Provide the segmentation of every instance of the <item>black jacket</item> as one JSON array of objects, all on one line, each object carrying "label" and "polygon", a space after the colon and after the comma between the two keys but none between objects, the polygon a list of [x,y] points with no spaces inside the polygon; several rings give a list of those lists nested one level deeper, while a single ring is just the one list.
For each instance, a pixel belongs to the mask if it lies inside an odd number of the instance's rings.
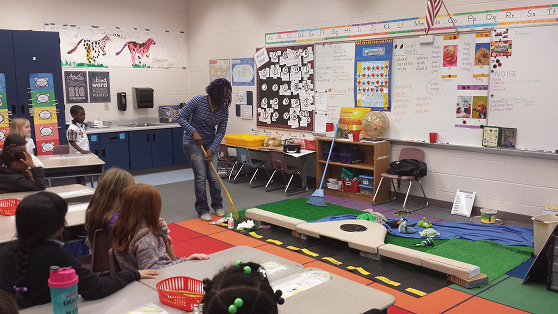
[{"label": "black jacket", "polygon": [[7,167],[3,166],[0,169],[0,193],[5,192],[17,192],[38,191],[45,190],[47,186],[45,180],[44,172],[42,167],[36,167],[30,169],[34,179],[34,181],[28,179],[21,173],[16,172]]},{"label": "black jacket", "polygon": [[[113,275],[101,277],[82,267],[78,261],[65,249],[50,241],[45,241],[33,250],[30,259],[29,277],[25,286],[29,289],[25,294],[27,298],[27,307],[48,303],[51,301],[50,292],[48,285],[48,281],[50,274],[50,266],[71,267],[75,269],[79,278],[78,287],[78,292],[85,300],[93,300],[105,297],[125,287],[127,284],[140,279],[140,275],[138,271],[132,270],[126,270]],[[13,296],[14,277],[16,269],[17,255],[17,242],[13,241],[6,245],[0,252],[0,289],[4,290]]]}]

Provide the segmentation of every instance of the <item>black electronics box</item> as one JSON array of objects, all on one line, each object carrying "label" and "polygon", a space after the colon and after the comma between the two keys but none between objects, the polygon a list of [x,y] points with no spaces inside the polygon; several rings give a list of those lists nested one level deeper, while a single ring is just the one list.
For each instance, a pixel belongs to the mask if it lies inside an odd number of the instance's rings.
[{"label": "black electronics box", "polygon": [[284,153],[300,153],[301,147],[301,145],[299,144],[285,144],[283,147]]}]

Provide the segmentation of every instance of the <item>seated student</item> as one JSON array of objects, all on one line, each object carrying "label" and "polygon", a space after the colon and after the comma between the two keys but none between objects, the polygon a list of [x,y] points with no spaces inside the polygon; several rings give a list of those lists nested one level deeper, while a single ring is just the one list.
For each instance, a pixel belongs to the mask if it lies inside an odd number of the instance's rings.
[{"label": "seated student", "polygon": [[207,254],[193,254],[188,257],[176,258],[172,244],[172,237],[163,235],[159,223],[162,204],[160,194],[155,187],[144,184],[137,184],[125,189],[121,197],[119,217],[111,230],[111,244],[121,268],[126,269],[157,269],[193,259],[209,259]]},{"label": "seated student", "polygon": [[133,176],[128,171],[112,167],[101,175],[98,185],[90,201],[89,206],[85,218],[85,227],[88,244],[92,242],[96,229],[109,229],[113,227],[119,215],[119,205],[122,193],[124,189],[135,184]]},{"label": "seated student", "polygon": [[4,147],[1,158],[0,177],[0,191],[11,192],[39,191],[46,189],[46,184],[44,176],[44,172],[42,167],[36,167],[32,160],[31,154],[25,151],[25,149],[13,144],[7,145],[9,146]]},{"label": "seated student", "polygon": [[203,305],[202,314],[227,314],[231,313],[248,314],[278,314],[278,309],[277,304],[283,304],[282,292],[278,290],[274,292],[267,278],[266,270],[260,265],[252,262],[243,263],[238,260],[234,265],[224,269],[214,276],[213,280],[203,279],[205,294],[201,302]]},{"label": "seated student", "polygon": [[34,148],[36,147],[32,138],[31,137],[31,128],[30,121],[25,118],[15,118],[11,120],[9,132],[11,134],[18,134],[24,137],[26,142],[25,147],[30,154],[34,155]]},{"label": "seated student", "polygon": [[5,314],[16,314],[19,312],[17,303],[16,302],[11,295],[4,291],[5,290],[0,290],[0,313]]},{"label": "seated student", "polygon": [[14,144],[23,148],[27,150],[31,155],[32,160],[36,167],[44,167],[44,166],[41,161],[30,152],[28,147],[28,143],[22,135],[16,133],[12,133],[8,135],[4,141],[4,147],[6,147],[10,145],[10,144]]},{"label": "seated student", "polygon": [[141,271],[125,270],[114,275],[101,277],[82,267],[69,251],[62,248],[63,243],[58,240],[63,232],[68,204],[56,194],[48,192],[39,192],[23,199],[17,207],[15,217],[18,240],[9,243],[0,252],[0,289],[6,291],[14,296],[20,308],[24,308],[47,303],[51,300],[48,284],[51,266],[68,267],[74,268],[79,278],[78,287],[78,292],[85,300],[91,300],[103,298],[121,289],[129,283],[141,279],[153,278],[159,273],[154,270],[145,270]]}]

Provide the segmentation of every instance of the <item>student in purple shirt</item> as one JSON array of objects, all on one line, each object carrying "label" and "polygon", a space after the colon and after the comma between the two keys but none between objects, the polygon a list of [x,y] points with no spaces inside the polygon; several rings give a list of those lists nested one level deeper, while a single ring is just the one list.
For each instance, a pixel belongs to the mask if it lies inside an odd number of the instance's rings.
[{"label": "student in purple shirt", "polygon": [[[211,206],[217,216],[224,216],[223,202],[219,180],[211,168],[210,162],[217,163],[219,145],[223,139],[226,131],[231,100],[232,88],[228,80],[220,78],[213,81],[206,88],[207,95],[194,96],[179,112],[177,120],[184,130],[183,137],[183,150],[190,163],[194,172],[194,180],[196,200],[195,208],[200,219],[207,221],[212,220],[206,194],[206,179],[209,184],[211,199]],[[199,145],[203,145],[207,153],[207,157],[205,157]]]}]

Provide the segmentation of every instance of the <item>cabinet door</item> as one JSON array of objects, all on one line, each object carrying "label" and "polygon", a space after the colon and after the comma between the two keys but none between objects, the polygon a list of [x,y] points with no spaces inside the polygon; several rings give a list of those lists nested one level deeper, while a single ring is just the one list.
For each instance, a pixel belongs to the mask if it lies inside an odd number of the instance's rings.
[{"label": "cabinet door", "polygon": [[88,138],[90,146],[90,150],[91,152],[99,157],[101,157],[100,143],[98,134],[91,134],[87,136],[89,137]]},{"label": "cabinet door", "polygon": [[13,37],[13,32],[9,30],[0,30],[0,73],[3,73],[5,77],[5,93],[1,96],[7,98],[2,100],[6,105],[6,107],[2,107],[2,103],[0,103],[0,109],[8,109],[11,113],[11,118],[18,117],[18,109],[19,109],[17,97],[16,79],[14,59],[13,42],[12,35]]},{"label": "cabinet door", "polygon": [[131,170],[147,169],[152,167],[152,162],[151,133],[148,129],[143,131],[135,131],[129,132],[130,161],[130,166]]},{"label": "cabinet door", "polygon": [[58,111],[57,117],[59,129],[59,139],[61,145],[67,143],[65,135],[66,128],[65,119],[64,100],[60,51],[59,35],[57,32],[35,31],[13,31],[13,44],[16,75],[18,90],[17,112],[19,117],[28,118],[33,125],[33,120],[29,113],[30,104],[29,89],[30,85],[29,78],[29,73],[52,73],[55,97],[57,103],[56,107]]},{"label": "cabinet door", "polygon": [[174,165],[185,164],[189,163],[183,151],[183,129],[181,128],[174,128],[172,129],[173,135],[172,133],[173,139],[173,155]]},{"label": "cabinet door", "polygon": [[157,130],[151,130],[152,148],[151,146],[152,154],[152,166],[155,167],[171,166],[173,163],[173,155],[172,148],[173,150],[172,137],[172,129],[159,129]]},{"label": "cabinet door", "polygon": [[128,146],[122,143],[112,143],[108,144],[100,144],[101,155],[101,159],[105,162],[104,169],[105,171],[115,166],[128,171],[130,170],[130,155],[128,150]]}]

